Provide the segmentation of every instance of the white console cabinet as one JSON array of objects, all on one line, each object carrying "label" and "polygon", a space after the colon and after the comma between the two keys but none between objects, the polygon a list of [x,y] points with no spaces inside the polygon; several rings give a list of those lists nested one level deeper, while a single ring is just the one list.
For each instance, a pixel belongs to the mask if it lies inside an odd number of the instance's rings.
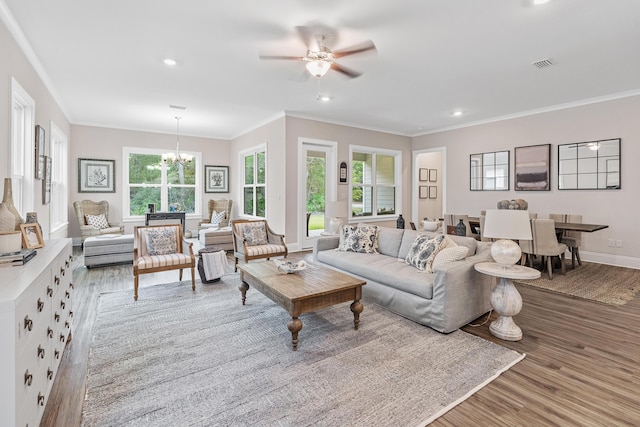
[{"label": "white console cabinet", "polygon": [[67,341],[71,339],[73,290],[71,261],[72,257],[71,239],[47,240],[44,248],[37,249],[37,255],[22,267],[0,267],[0,379],[0,426],[34,427],[39,425]]}]

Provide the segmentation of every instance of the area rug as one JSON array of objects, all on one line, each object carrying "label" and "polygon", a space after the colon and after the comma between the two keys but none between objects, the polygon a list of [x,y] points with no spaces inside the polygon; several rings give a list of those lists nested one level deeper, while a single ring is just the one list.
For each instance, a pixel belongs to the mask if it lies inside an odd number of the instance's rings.
[{"label": "area rug", "polygon": [[365,301],[359,329],[353,329],[353,317],[348,303],[300,316],[303,323],[297,352],[291,349],[291,335],[286,326],[290,318],[284,310],[252,288],[247,292],[247,305],[242,307],[238,275],[227,275],[217,284],[197,285],[195,293],[187,282],[153,286],[141,290],[139,300],[134,303],[131,291],[100,294],[90,354],[82,422],[83,426],[338,426],[413,426],[426,425],[465,399],[522,359],[524,355],[459,330],[446,335],[412,322]]},{"label": "area rug", "polygon": [[577,297],[614,305],[623,305],[632,300],[640,288],[640,270],[595,263],[583,262],[581,267],[576,264],[576,269],[571,269],[568,265],[565,276],[554,270],[553,279],[549,280],[548,274],[543,271],[539,279],[522,281],[514,280],[516,282],[558,292]]}]

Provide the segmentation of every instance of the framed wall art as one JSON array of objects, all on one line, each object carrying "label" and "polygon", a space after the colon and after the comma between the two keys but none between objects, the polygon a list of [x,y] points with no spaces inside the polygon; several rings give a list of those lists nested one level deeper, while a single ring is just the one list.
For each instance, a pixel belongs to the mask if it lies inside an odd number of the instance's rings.
[{"label": "framed wall art", "polygon": [[429,182],[437,182],[437,169],[429,169]]},{"label": "framed wall art", "polygon": [[49,156],[45,156],[45,165],[44,178],[42,182],[42,204],[49,204],[51,195],[52,166],[52,158]]},{"label": "framed wall art", "polygon": [[78,192],[83,193],[115,193],[115,160],[84,159],[78,158]]},{"label": "framed wall art", "polygon": [[514,151],[515,157],[515,191],[550,191],[550,164],[551,144],[540,145],[519,147],[515,147]]},{"label": "framed wall art", "polygon": [[219,166],[205,165],[205,193],[229,193],[229,166]]},{"label": "framed wall art", "polygon": [[429,169],[424,168],[420,168],[419,171],[419,181],[428,181],[429,177]]},{"label": "framed wall art", "polygon": [[437,197],[437,186],[429,186],[429,192],[428,190],[429,198],[432,199],[436,199]]},{"label": "framed wall art", "polygon": [[45,131],[43,127],[39,125],[36,125],[35,130],[35,179],[44,179],[44,166],[45,158],[44,160],[45,150]]},{"label": "framed wall art", "polygon": [[428,193],[428,186],[419,186],[419,198],[422,199],[427,199],[429,194]]}]

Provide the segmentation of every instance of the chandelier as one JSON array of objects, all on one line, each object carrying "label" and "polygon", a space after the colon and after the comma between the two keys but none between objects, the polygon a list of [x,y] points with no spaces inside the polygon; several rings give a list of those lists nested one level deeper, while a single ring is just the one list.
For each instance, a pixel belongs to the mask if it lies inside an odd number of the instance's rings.
[{"label": "chandelier", "polygon": [[184,153],[180,153],[179,148],[179,122],[181,118],[176,116],[175,118],[177,122],[177,130],[176,132],[177,136],[176,149],[175,153],[166,153],[162,155],[162,159],[164,163],[170,163],[184,165],[191,163],[193,159],[192,155]]}]

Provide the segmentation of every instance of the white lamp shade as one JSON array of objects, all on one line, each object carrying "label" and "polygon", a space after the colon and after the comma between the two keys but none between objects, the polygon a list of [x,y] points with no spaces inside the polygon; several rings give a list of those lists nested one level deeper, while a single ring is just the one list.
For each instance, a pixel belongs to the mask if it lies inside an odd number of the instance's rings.
[{"label": "white lamp shade", "polygon": [[522,240],[532,240],[530,220],[528,211],[522,210],[495,209],[493,210],[487,210],[485,216],[484,230],[482,230],[483,236],[488,238]]}]

